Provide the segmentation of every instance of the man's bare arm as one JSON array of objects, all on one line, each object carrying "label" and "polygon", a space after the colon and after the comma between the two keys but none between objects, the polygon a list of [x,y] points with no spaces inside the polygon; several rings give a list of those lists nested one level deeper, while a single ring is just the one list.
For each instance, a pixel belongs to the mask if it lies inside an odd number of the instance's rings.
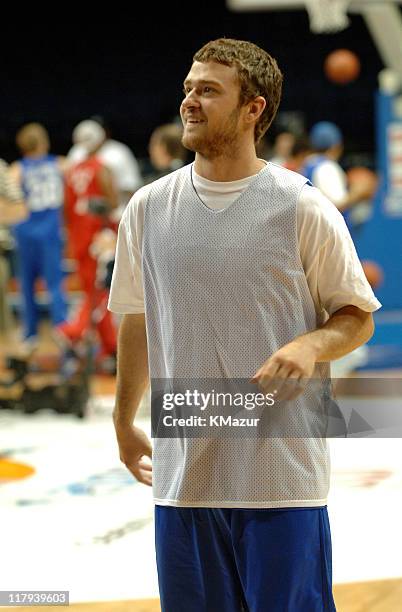
[{"label": "man's bare arm", "polygon": [[350,186],[348,193],[342,201],[336,203],[337,208],[342,213],[352,208],[356,205],[367,200],[371,200],[375,194],[376,187],[371,177],[359,181]]},{"label": "man's bare arm", "polygon": [[57,164],[60,171],[63,175],[65,175],[71,166],[71,162],[67,157],[63,156],[57,156]]},{"label": "man's bare arm", "polygon": [[6,177],[8,177],[6,184],[7,187],[5,192],[0,197],[0,224],[12,225],[25,220],[29,215],[29,211],[25,203],[22,198],[22,194],[20,189],[21,181],[21,167],[18,162],[14,162],[7,169]]},{"label": "man's bare arm", "polygon": [[116,402],[113,417],[120,454],[120,458],[137,480],[150,486],[152,482],[152,469],[149,462],[143,460],[145,456],[151,458],[152,454],[151,444],[145,433],[133,424],[142,397],[148,386],[149,378],[148,369],[146,329],[144,313],[124,315],[119,329],[118,350],[117,381]]},{"label": "man's bare arm", "polygon": [[322,327],[298,337],[274,353],[259,369],[252,378],[253,382],[257,382],[264,390],[271,389],[272,379],[309,379],[313,374],[316,362],[326,362],[338,359],[349,353],[369,340],[374,331],[374,326],[372,314],[351,305],[342,308],[334,313]]},{"label": "man's bare arm", "polygon": [[338,359],[344,356],[368,341],[372,336],[374,332],[374,325],[372,313],[364,311],[354,306],[350,305],[342,308],[334,313],[322,327],[316,330],[299,337],[295,342],[299,342],[301,346],[313,350],[316,362],[326,362]]},{"label": "man's bare arm", "polygon": [[0,224],[8,225],[12,225],[20,222],[25,220],[29,216],[29,212],[24,202],[22,201],[12,202],[0,196]]},{"label": "man's bare arm", "polygon": [[22,181],[22,171],[21,164],[17,161],[16,161],[9,165],[8,171],[12,181],[16,184],[20,186]]},{"label": "man's bare arm", "polygon": [[112,171],[108,167],[104,166],[99,170],[98,179],[110,209],[114,209],[118,207],[119,200],[118,193],[115,183],[114,177]]}]

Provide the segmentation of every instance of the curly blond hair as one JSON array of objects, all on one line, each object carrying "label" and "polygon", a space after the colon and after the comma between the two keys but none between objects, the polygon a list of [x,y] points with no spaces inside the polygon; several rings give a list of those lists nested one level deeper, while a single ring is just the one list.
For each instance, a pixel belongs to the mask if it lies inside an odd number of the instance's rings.
[{"label": "curly blond hair", "polygon": [[221,38],[209,42],[196,52],[192,60],[205,63],[213,61],[228,66],[236,66],[240,87],[240,105],[244,105],[258,96],[262,96],[266,101],[266,107],[255,125],[254,136],[255,145],[259,142],[271,124],[276,114],[281,99],[283,76],[274,58],[265,51],[251,42],[227,38]]}]

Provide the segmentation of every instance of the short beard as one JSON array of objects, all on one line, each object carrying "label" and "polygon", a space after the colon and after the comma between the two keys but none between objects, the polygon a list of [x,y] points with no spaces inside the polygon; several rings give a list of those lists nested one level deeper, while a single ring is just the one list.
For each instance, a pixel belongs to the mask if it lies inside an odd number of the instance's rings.
[{"label": "short beard", "polygon": [[182,142],[183,146],[189,150],[200,154],[204,157],[211,160],[225,155],[227,157],[235,157],[238,150],[238,122],[240,114],[240,108],[236,107],[229,116],[226,121],[214,135],[210,136],[189,136],[183,135]]}]

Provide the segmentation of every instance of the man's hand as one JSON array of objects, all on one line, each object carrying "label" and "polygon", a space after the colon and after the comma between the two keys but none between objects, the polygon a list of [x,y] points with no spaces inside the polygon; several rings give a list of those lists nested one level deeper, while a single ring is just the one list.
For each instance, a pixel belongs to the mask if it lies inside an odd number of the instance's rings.
[{"label": "man's hand", "polygon": [[152,464],[144,459],[147,457],[152,458],[152,449],[150,441],[144,432],[139,428],[135,426],[126,426],[124,427],[116,425],[116,433],[120,454],[121,461],[125,464],[128,469],[138,481],[149,486],[152,486]]},{"label": "man's hand", "polygon": [[152,450],[150,441],[142,430],[133,425],[136,413],[142,397],[148,387],[148,371],[145,314],[125,314],[119,327],[116,398],[113,417],[121,460],[137,480],[150,486],[152,482],[152,468],[146,457],[152,458]]},{"label": "man's hand", "polygon": [[321,327],[298,337],[274,353],[256,372],[250,382],[257,383],[265,393],[273,393],[278,400],[293,399],[302,393],[304,388],[313,374],[315,363],[329,362],[340,358],[349,353],[369,340],[374,333],[374,326],[372,314],[352,305],[347,305],[332,314],[325,324]]},{"label": "man's hand", "polygon": [[358,204],[365,201],[370,200],[374,197],[377,187],[377,181],[375,177],[371,176],[371,173],[368,173],[368,177],[364,175],[357,180],[350,184],[350,187],[347,195],[343,201],[335,203],[340,212],[344,212]]},{"label": "man's hand", "polygon": [[303,337],[299,337],[274,353],[257,371],[252,378],[250,382],[257,383],[264,393],[272,393],[277,400],[289,400],[294,399],[303,392],[306,384],[313,374],[316,361],[316,354],[314,348],[307,343],[303,341]]}]

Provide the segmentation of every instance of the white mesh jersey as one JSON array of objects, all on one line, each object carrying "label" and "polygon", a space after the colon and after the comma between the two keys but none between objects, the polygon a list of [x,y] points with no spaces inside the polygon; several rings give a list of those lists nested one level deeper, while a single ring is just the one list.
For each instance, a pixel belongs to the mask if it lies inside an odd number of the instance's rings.
[{"label": "white mesh jersey", "polygon": [[[368,283],[343,217],[332,203],[316,188],[306,183],[300,193],[297,209],[297,228],[300,256],[308,285],[318,316],[321,320],[324,310],[329,316],[346,305],[352,305],[369,312],[376,310],[381,306]],[[109,302],[109,307],[113,312],[122,314],[141,313],[145,312],[143,289],[142,264],[142,239],[145,209],[152,183],[137,191],[126,208],[120,224],[115,264]],[[206,206],[217,211],[222,210],[235,202],[253,178],[252,176],[229,182],[219,182],[207,180],[196,173],[193,165],[192,176],[195,189]]]},{"label": "white mesh jersey", "polygon": [[[154,183],[150,191],[145,212],[143,240],[143,273],[150,373],[151,379],[168,378],[250,378],[267,357],[289,341],[319,325],[299,255],[296,224],[296,212],[299,193],[307,179],[271,164],[250,181],[249,186],[232,205],[218,213],[206,207],[195,192],[189,166]],[[325,438],[279,438],[258,439],[155,439],[153,458],[155,503],[167,505],[217,507],[282,507],[319,506],[325,504],[328,490],[329,464]],[[300,415],[316,398],[302,396],[292,403],[292,416]],[[320,363],[315,374],[318,378],[328,376],[328,368]]]},{"label": "white mesh jersey", "polygon": [[[151,378],[168,377],[217,378],[250,377],[275,350],[298,335],[315,328],[325,320],[326,314],[315,307],[302,265],[297,233],[297,201],[307,179],[269,163],[259,174],[251,178],[243,193],[225,209],[211,210],[199,199],[191,180],[191,165],[153,183],[147,191],[142,246],[142,276],[144,284],[150,370]],[[295,439],[155,439],[153,457],[155,502],[159,504],[182,506],[227,507],[252,507],[257,508],[315,506],[326,504],[329,466],[325,440],[319,438]],[[117,312],[135,312],[126,300],[127,274],[133,275],[132,268],[121,267],[118,254],[118,273],[112,292],[110,307]],[[350,291],[345,304],[359,299],[367,310],[375,310],[379,304],[375,299]],[[295,425],[303,413],[303,401],[297,400],[292,413]],[[328,368],[322,365],[317,368],[316,376],[327,376]],[[318,399],[310,397],[308,402],[313,403]]]}]

